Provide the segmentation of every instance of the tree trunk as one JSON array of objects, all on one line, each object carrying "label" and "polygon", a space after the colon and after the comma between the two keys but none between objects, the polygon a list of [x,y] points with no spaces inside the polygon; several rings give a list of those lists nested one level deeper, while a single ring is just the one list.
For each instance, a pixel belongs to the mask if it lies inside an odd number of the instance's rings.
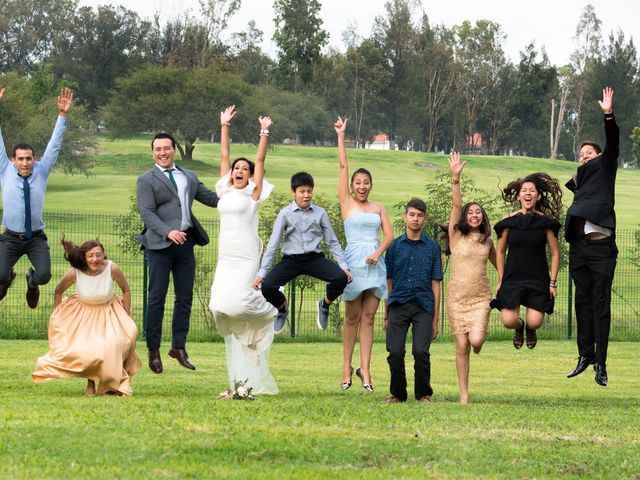
[{"label": "tree trunk", "polygon": [[563,89],[560,101],[558,112],[554,142],[553,147],[553,159],[557,158],[557,152],[558,150],[562,123],[564,116],[567,102],[570,92],[568,87]]},{"label": "tree trunk", "polygon": [[195,148],[194,144],[195,140],[185,140],[184,147],[179,143],[181,142],[176,142],[176,147],[180,154],[182,160],[190,163],[193,159],[192,155]]},{"label": "tree trunk", "polygon": [[549,133],[550,159],[556,159],[556,155],[557,153],[554,149],[554,129],[555,103],[555,99],[551,99],[551,109],[550,128]]}]

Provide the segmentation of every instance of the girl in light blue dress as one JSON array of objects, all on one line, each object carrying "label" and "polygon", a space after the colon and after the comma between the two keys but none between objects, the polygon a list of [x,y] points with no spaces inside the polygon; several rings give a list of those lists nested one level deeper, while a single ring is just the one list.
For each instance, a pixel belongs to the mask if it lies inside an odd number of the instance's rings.
[{"label": "girl in light blue dress", "polygon": [[383,205],[367,200],[373,184],[371,174],[365,169],[356,169],[349,184],[349,177],[345,138],[347,120],[339,117],[334,126],[337,134],[338,144],[339,174],[338,193],[347,241],[345,252],[346,260],[353,276],[352,282],[348,284],[342,296],[345,303],[345,321],[343,331],[343,368],[341,388],[346,391],[351,386],[353,373],[352,358],[358,331],[360,335],[360,366],[355,373],[361,379],[363,388],[369,392],[373,392],[370,370],[375,315],[381,299],[387,298],[386,270],[384,261],[381,257],[394,240],[392,226]]}]

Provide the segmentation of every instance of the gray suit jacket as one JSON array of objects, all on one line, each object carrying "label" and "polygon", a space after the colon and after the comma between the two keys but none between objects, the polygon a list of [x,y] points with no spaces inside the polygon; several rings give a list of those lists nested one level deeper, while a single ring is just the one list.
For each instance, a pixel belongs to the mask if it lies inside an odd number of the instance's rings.
[{"label": "gray suit jacket", "polygon": [[[145,227],[140,235],[135,237],[145,248],[153,250],[163,249],[168,247],[173,243],[166,237],[171,230],[180,230],[182,218],[180,200],[176,191],[165,174],[155,166],[138,177],[136,191],[138,208]],[[193,172],[174,166],[184,173],[188,180],[189,208],[194,231],[194,240],[197,245],[205,245],[209,243],[209,237],[204,229],[192,213],[191,208],[194,199],[208,206],[216,207],[218,202],[218,195],[204,186]]]}]

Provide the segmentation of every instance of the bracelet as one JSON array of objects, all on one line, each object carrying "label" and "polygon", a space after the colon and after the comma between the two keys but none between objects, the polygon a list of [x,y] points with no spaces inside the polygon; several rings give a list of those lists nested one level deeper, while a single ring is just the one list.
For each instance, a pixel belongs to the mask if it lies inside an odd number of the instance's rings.
[{"label": "bracelet", "polygon": [[223,126],[230,126],[230,122],[221,122],[220,125]]},{"label": "bracelet", "polygon": [[260,130],[259,135],[260,136],[267,136],[268,138],[269,134],[269,130]]},{"label": "bracelet", "polygon": [[550,283],[550,287],[555,288],[557,287],[557,282],[553,280],[551,280]]},{"label": "bracelet", "polygon": [[460,182],[459,180],[453,180],[452,183],[453,185],[457,185],[461,183]]}]

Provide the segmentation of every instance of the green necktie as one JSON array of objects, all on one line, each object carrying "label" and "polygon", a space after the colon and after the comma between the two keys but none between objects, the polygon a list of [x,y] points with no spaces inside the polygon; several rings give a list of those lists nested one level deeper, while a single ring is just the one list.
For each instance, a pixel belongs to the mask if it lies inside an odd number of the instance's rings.
[{"label": "green necktie", "polygon": [[177,183],[176,182],[172,172],[176,169],[173,168],[165,170],[169,175],[169,179],[174,188],[178,191]]}]

